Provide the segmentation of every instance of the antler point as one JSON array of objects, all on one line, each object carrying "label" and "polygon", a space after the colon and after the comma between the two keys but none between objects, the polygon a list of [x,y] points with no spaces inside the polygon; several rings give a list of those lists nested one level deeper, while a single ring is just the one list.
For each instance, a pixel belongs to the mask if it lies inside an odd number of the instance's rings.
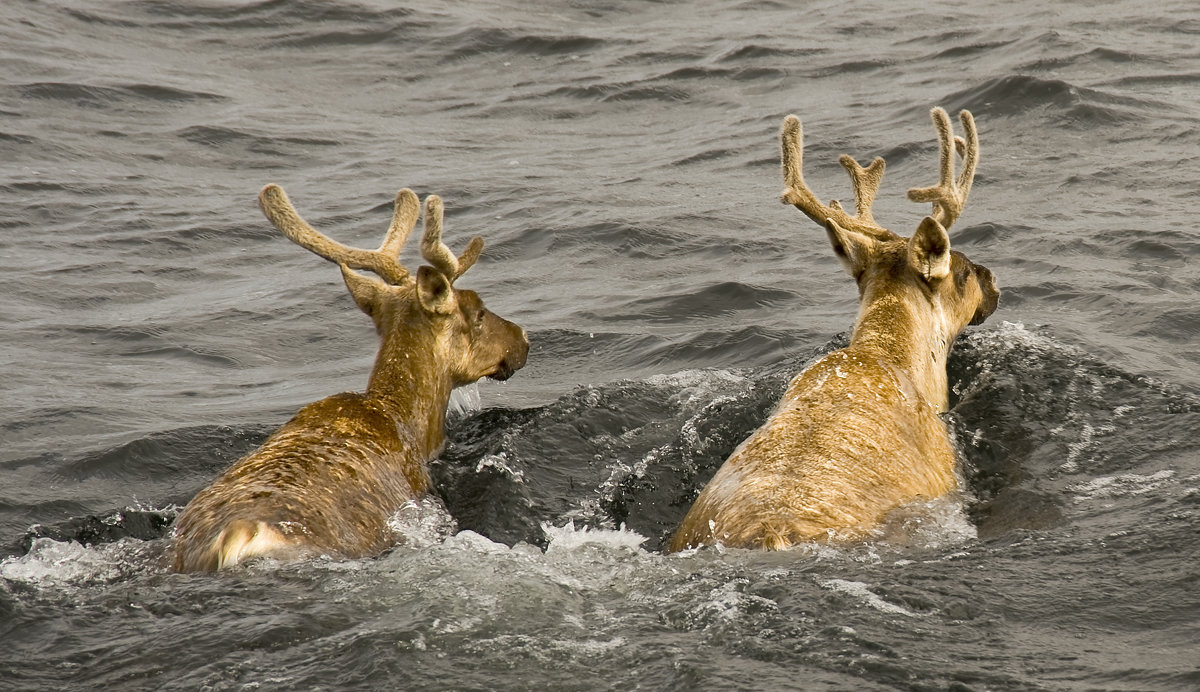
[{"label": "antler point", "polygon": [[261,205],[275,198],[283,197],[286,198],[286,195],[281,187],[274,183],[269,183],[262,188],[258,195],[259,204]]}]

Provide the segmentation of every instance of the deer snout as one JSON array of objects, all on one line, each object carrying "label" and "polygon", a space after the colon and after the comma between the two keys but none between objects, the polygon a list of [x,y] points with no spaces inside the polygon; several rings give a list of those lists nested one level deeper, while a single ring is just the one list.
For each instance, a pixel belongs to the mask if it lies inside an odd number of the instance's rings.
[{"label": "deer snout", "polygon": [[498,381],[504,381],[511,377],[514,373],[525,365],[528,356],[529,342],[525,329],[506,321],[506,326],[510,327],[514,337],[506,350],[505,355],[500,361],[495,370],[489,377]]},{"label": "deer snout", "polygon": [[978,278],[982,297],[981,301],[970,323],[972,326],[981,324],[997,309],[1000,292],[995,283],[994,276],[990,270],[981,265],[975,265],[976,274]]}]

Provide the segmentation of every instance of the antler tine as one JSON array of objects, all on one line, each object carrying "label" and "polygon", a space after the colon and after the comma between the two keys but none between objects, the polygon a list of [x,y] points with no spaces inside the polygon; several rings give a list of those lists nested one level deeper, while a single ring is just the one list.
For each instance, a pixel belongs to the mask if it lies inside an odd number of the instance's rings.
[{"label": "antler tine", "polygon": [[436,269],[440,271],[449,278],[457,276],[458,264],[457,259],[449,249],[441,240],[443,216],[444,211],[441,198],[432,194],[426,197],[424,207],[424,232],[420,247],[422,256]]},{"label": "antler tine", "polygon": [[420,205],[416,194],[410,189],[404,188],[397,193],[394,204],[393,218],[383,242],[377,251],[390,257],[398,257],[400,251],[414,227],[420,212]]},{"label": "antler tine", "polygon": [[979,148],[978,135],[973,116],[970,112],[964,109],[959,114],[960,119],[966,139],[955,137],[956,148],[963,159],[963,169],[958,180],[958,186],[964,190],[964,202],[971,188],[976,170],[979,154]]},{"label": "antler tine", "polygon": [[851,156],[844,154],[838,160],[849,174],[852,180],[856,204],[856,217],[864,222],[877,226],[871,208],[881,183],[885,167],[884,159],[877,157],[868,167],[864,168]]},{"label": "antler tine", "polygon": [[484,241],[482,236],[474,236],[469,242],[467,246],[459,256],[458,263],[459,264],[456,278],[462,275],[476,263],[483,251],[484,247]]},{"label": "antler tine", "polygon": [[[971,113],[966,110],[960,111],[959,115],[965,138],[953,136],[949,116],[943,108],[935,107],[931,112],[931,117],[938,131],[940,153],[938,185],[930,187],[909,189],[908,196],[911,201],[933,203],[932,217],[946,228],[950,227],[962,213],[971,188],[978,161],[979,149],[977,130]],[[962,170],[956,178],[954,160],[955,153],[962,157]]]},{"label": "antler tine", "polygon": [[868,166],[864,168],[848,155],[843,155],[839,160],[850,176],[854,188],[856,215],[850,216],[835,199],[827,206],[821,203],[808,187],[804,180],[802,171],[803,157],[803,131],[800,119],[795,114],[785,117],[781,132],[781,156],[783,172],[786,187],[781,196],[781,201],[794,205],[816,223],[825,226],[827,219],[832,219],[843,228],[879,239],[893,239],[897,237],[894,233],[878,225],[873,218],[871,207],[882,180],[885,167],[884,159],[878,157]]},{"label": "antler tine", "polygon": [[421,244],[422,255],[432,266],[440,271],[453,282],[475,264],[483,250],[484,244],[482,237],[478,236],[472,238],[464,252],[458,257],[441,241],[444,210],[442,200],[436,195],[429,195],[425,201],[425,229]]},{"label": "antler tine", "polygon": [[392,284],[400,284],[409,277],[408,271],[400,265],[395,256],[383,253],[384,248],[390,248],[397,243],[390,232],[380,249],[373,251],[349,247],[331,239],[318,231],[301,218],[282,188],[274,184],[269,184],[261,190],[258,199],[259,205],[268,220],[294,242],[326,259],[344,266],[372,271]]}]

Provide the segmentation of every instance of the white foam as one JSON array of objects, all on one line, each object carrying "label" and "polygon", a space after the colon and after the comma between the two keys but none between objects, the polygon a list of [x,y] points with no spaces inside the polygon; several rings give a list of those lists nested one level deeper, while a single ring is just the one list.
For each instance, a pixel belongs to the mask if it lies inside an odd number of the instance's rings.
[{"label": "white foam", "polygon": [[577,529],[572,521],[561,527],[556,527],[543,523],[542,528],[549,541],[547,553],[554,551],[571,551],[587,545],[596,545],[613,549],[640,550],[641,544],[647,540],[644,536],[623,527],[617,530],[605,529],[594,529],[587,526]]},{"label": "white foam", "polygon": [[564,657],[570,659],[600,657],[627,646],[627,642],[623,637],[617,636],[607,640],[583,638],[577,639],[566,639],[526,634],[504,634],[478,640],[468,646],[473,649],[494,652],[501,652],[510,657],[514,651],[546,664],[561,665]]},{"label": "white foam", "polygon": [[690,625],[707,628],[716,625],[724,625],[759,620],[763,614],[777,614],[779,609],[777,602],[767,597],[746,593],[746,589],[749,585],[749,580],[744,578],[735,578],[720,584],[709,592],[706,599],[701,600],[689,609]]},{"label": "white foam", "polygon": [[6,558],[0,562],[0,578],[35,586],[48,587],[108,582],[121,577],[134,562],[131,558],[146,543],[132,539],[126,539],[97,546],[86,546],[76,542],[61,542],[43,537],[34,540],[29,551],[25,555]]},{"label": "white foam", "polygon": [[447,539],[444,544],[447,548],[472,552],[485,553],[506,553],[511,550],[507,545],[493,541],[474,531],[464,530]]},{"label": "white foam", "polygon": [[1164,469],[1151,474],[1142,475],[1132,473],[1098,477],[1089,481],[1069,486],[1068,490],[1077,494],[1076,501],[1080,502],[1146,494],[1166,486],[1175,476],[1175,470]]},{"label": "white foam", "polygon": [[890,512],[877,533],[887,541],[901,545],[917,546],[926,549],[943,549],[960,545],[975,540],[978,536],[976,528],[967,516],[962,500],[956,493],[939,498],[910,502]]},{"label": "white foam", "polygon": [[452,390],[447,409],[450,418],[459,418],[480,411],[482,407],[482,399],[479,389],[478,383],[470,383],[470,384],[458,387]]},{"label": "white foam", "polygon": [[409,501],[392,515],[388,522],[388,527],[401,538],[401,543],[407,547],[421,548],[440,543],[454,534],[458,526],[440,498],[430,493],[418,499]]},{"label": "white foam", "polygon": [[[1102,450],[1106,443],[1099,438],[1117,431],[1115,427],[1111,425],[1094,426],[1084,421],[1081,426],[1079,432],[1079,440],[1067,444],[1068,453],[1066,461],[1060,466],[1061,470],[1067,473],[1077,473],[1080,469],[1079,460],[1089,458],[1092,450]],[[1051,431],[1057,434],[1062,432],[1064,426],[1060,426]]]},{"label": "white foam", "polygon": [[524,482],[524,471],[514,468],[508,462],[507,452],[502,451],[498,454],[489,454],[482,457],[477,463],[475,470],[476,473],[480,473],[486,468],[494,468],[518,482]]},{"label": "white foam", "polygon": [[724,369],[714,369],[708,370],[690,369],[666,375],[654,375],[644,379],[645,383],[652,386],[678,390],[672,398],[682,407],[688,406],[699,400],[706,402],[718,394],[733,389],[741,389],[747,381],[746,377]]},{"label": "white foam", "polygon": [[646,383],[656,386],[664,386],[684,389],[700,387],[717,383],[736,384],[744,382],[746,378],[725,369],[686,369],[675,373],[651,375],[645,379]]},{"label": "white foam", "polygon": [[844,593],[861,601],[868,606],[884,613],[909,617],[921,617],[921,615],[886,600],[871,591],[866,583],[841,579],[826,579],[817,582],[823,588]]}]

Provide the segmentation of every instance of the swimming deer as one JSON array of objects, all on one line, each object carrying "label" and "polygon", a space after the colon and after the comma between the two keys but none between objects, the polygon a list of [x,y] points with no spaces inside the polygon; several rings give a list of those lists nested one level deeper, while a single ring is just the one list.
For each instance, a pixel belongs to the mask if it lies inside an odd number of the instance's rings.
[{"label": "swimming deer", "polygon": [[[837,258],[858,284],[860,305],[849,346],[822,357],[793,379],[771,417],[733,452],[698,496],[668,545],[671,552],[715,542],[731,547],[785,549],[799,542],[824,539],[847,540],[866,537],[893,508],[917,499],[942,497],[956,487],[955,450],[940,415],[948,408],[947,359],[953,340],[969,324],[981,324],[995,309],[999,295],[991,271],[951,249],[947,230],[962,212],[972,184],[979,154],[976,126],[969,111],[959,113],[965,138],[953,136],[949,116],[939,107],[931,113],[940,138],[940,180],[936,186],[909,190],[909,200],[932,203],[932,213],[921,221],[910,239],[877,225],[870,211],[884,173],[884,161],[878,157],[865,169],[847,154],[839,160],[851,176],[857,211],[852,217],[836,200],[823,206],[802,179],[802,127],[796,115],[785,117],[781,133],[783,171],[786,187],[781,198],[824,227]],[[962,157],[962,171],[955,177],[955,151]]]},{"label": "swimming deer", "polygon": [[[428,493],[431,483],[427,463],[443,446],[445,412],[452,389],[485,377],[504,381],[525,364],[529,345],[524,329],[489,312],[475,292],[454,287],[454,282],[478,260],[484,241],[476,236],[458,257],[442,242],[443,204],[435,194],[424,202],[424,234],[419,249],[430,266],[420,266],[414,276],[398,262],[398,255],[419,215],[420,203],[411,189],[398,192],[392,221],[381,247],[373,251],[344,246],[315,230],[300,217],[281,187],[271,184],[260,191],[259,204],[266,217],[291,240],[340,267],[345,284],[358,307],[373,319],[381,343],[365,393],[340,393],[305,406],[252,453],[240,459],[188,504],[176,521],[174,567],[178,572],[215,570],[261,554],[288,558],[320,553],[350,558],[377,555],[398,541],[387,521],[408,501]],[[353,269],[369,270],[381,278],[362,275]]]}]

